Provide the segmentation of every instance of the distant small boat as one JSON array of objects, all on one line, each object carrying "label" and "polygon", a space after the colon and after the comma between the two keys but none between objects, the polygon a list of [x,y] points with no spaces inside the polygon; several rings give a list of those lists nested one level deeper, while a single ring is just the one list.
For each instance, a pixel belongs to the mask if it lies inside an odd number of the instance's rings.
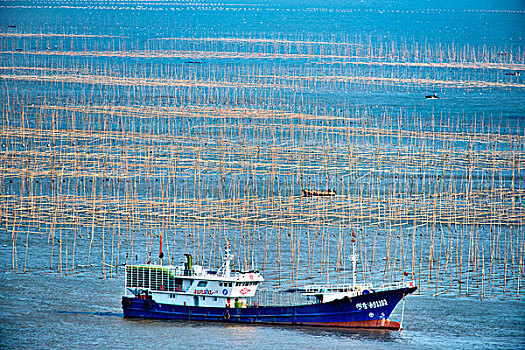
[{"label": "distant small boat", "polygon": [[520,75],[519,71],[515,71],[517,72],[509,72],[505,73],[505,75],[510,76],[518,76]]},{"label": "distant small boat", "polygon": [[439,98],[436,93],[435,93],[431,95],[427,95],[425,96],[426,98],[427,99],[439,99]]},{"label": "distant small boat", "polygon": [[8,28],[16,28],[16,25],[8,25]]},{"label": "distant small boat", "polygon": [[334,196],[336,195],[336,191],[331,189],[325,190],[307,190],[303,189],[302,192],[304,197],[321,196]]}]

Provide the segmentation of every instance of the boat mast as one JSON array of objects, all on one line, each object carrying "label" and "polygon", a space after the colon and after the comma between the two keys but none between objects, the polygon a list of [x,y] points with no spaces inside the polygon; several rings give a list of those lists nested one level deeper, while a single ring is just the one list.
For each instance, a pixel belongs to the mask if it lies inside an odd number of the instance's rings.
[{"label": "boat mast", "polygon": [[225,249],[225,257],[226,261],[225,262],[225,269],[224,274],[226,277],[230,277],[230,262],[233,258],[233,256],[230,252],[231,245],[229,240],[228,239]]},{"label": "boat mast", "polygon": [[357,270],[356,269],[357,259],[357,255],[355,251],[356,240],[355,238],[356,236],[353,230],[352,231],[352,240],[351,238],[352,246],[352,252],[351,259],[352,263],[353,283],[354,288],[356,285]]},{"label": "boat mast", "polygon": [[218,273],[225,277],[230,277],[230,271],[231,273],[230,266],[230,262],[233,258],[234,256],[230,252],[231,245],[229,240],[227,240],[227,243],[225,247],[225,253],[224,260],[225,260],[221,267],[219,268]]},{"label": "boat mast", "polygon": [[159,252],[159,265],[163,265],[162,261],[164,256],[162,249],[163,244],[163,240],[162,229],[160,232],[160,242],[159,247],[160,245]]}]

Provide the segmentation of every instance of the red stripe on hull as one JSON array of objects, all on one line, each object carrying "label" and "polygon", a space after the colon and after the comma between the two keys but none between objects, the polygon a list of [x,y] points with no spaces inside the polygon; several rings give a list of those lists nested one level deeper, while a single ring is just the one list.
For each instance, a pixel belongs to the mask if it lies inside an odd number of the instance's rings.
[{"label": "red stripe on hull", "polygon": [[383,329],[394,330],[398,331],[402,329],[400,322],[387,320],[385,319],[381,319],[379,320],[353,321],[351,322],[337,322],[315,323],[295,323],[297,324],[307,326],[333,327],[340,328],[360,328],[379,329]]}]

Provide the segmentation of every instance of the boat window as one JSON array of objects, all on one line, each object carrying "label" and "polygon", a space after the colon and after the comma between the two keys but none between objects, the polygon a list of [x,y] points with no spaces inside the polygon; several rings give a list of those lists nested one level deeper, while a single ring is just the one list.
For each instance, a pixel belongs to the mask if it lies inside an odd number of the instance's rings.
[{"label": "boat window", "polygon": [[205,287],[207,284],[207,282],[205,281],[199,281],[197,286],[200,287]]},{"label": "boat window", "polygon": [[222,287],[223,286],[222,282],[219,282],[219,286]]},{"label": "boat window", "polygon": [[232,287],[232,282],[229,282],[229,287]]}]

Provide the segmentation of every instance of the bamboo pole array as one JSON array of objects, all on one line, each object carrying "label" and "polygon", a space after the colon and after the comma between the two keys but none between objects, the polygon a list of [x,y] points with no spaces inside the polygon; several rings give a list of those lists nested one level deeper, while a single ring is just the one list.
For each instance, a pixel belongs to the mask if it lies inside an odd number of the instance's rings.
[{"label": "bamboo pole array", "polygon": [[[49,267],[63,275],[98,267],[105,277],[114,277],[122,264],[155,260],[161,232],[172,264],[186,251],[207,267],[219,264],[225,237],[231,238],[239,269],[262,268],[270,284],[295,285],[309,281],[347,282],[350,233],[355,230],[358,238],[361,276],[366,281],[385,282],[401,279],[405,271],[418,282],[422,292],[437,296],[446,293],[470,294],[483,299],[496,295],[522,298],[524,251],[524,123],[474,107],[475,112],[454,109],[443,100],[431,107],[423,102],[425,92],[436,91],[448,95],[466,91],[497,94],[523,92],[524,83],[505,72],[525,69],[525,58],[520,54],[501,55],[501,47],[420,46],[368,37],[342,38],[304,37],[161,37],[140,44],[127,37],[88,34],[0,33],[1,78],[0,165],[0,231],[4,237],[3,255],[10,249],[12,270],[27,272]],[[401,105],[390,103],[390,96],[418,102]],[[362,97],[363,91],[375,96]]]}]

